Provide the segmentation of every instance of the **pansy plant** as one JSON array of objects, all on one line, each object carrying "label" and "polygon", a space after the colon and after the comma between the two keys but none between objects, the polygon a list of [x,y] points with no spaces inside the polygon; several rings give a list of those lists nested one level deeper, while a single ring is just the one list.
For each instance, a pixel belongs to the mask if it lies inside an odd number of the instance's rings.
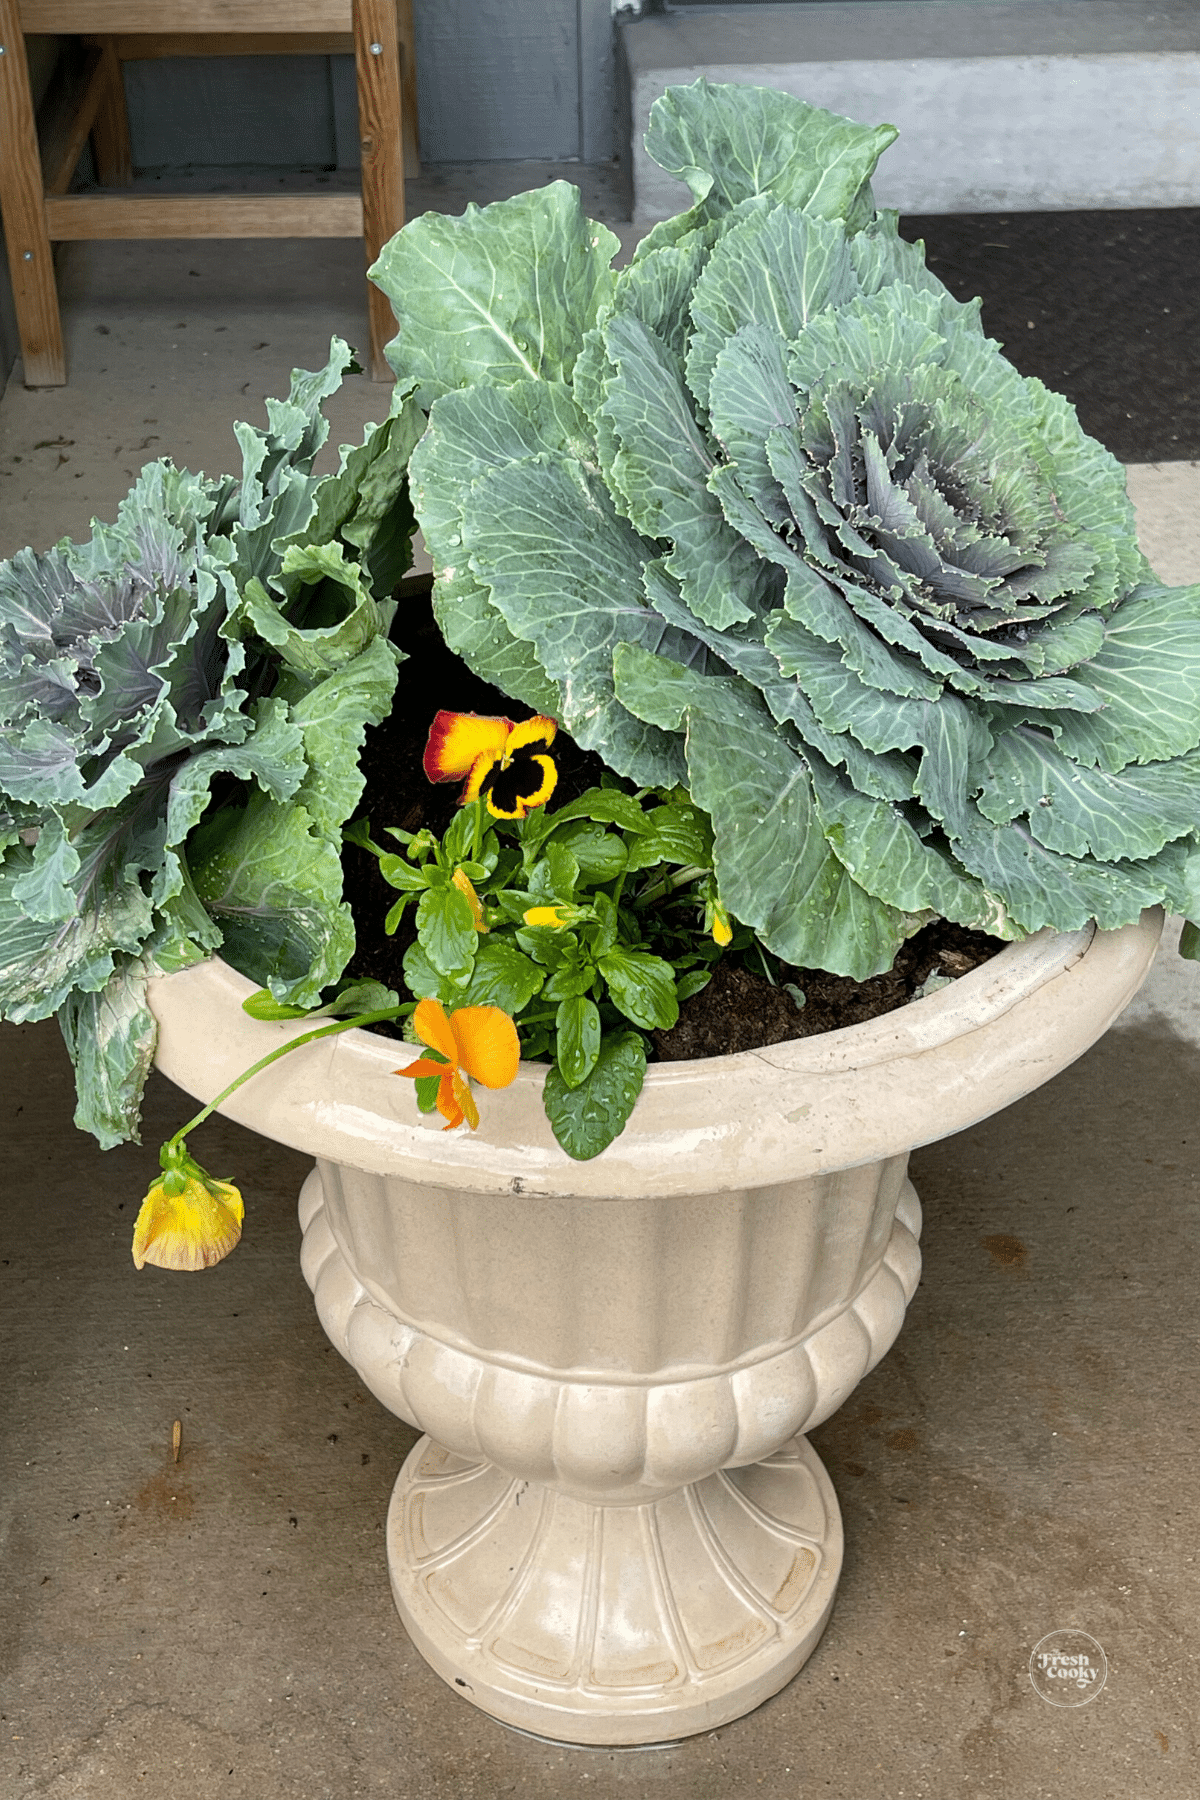
[{"label": "pansy plant", "polygon": [[[681,791],[631,791],[614,777],[549,813],[542,802],[555,788],[554,721],[541,715],[522,722],[439,711],[430,731],[423,767],[431,780],[463,780],[459,811],[444,836],[386,828],[402,849],[392,852],[373,841],[363,820],[347,829],[347,840],[377,855],[383,877],[400,892],[385,927],[395,933],[411,904],[416,906],[416,937],[404,956],[405,983],[416,1000],[465,1010],[494,1005],[515,1020],[523,1057],[550,1060],[544,1106],[558,1141],[576,1159],[597,1155],[622,1129],[643,1083],[650,1032],[676,1024],[680,1002],[706,985],[711,963],[733,936],[733,924],[716,893],[710,822]],[[433,1066],[411,1065],[423,1109],[446,1109],[446,1076]],[[498,786],[511,768],[524,788],[514,796]],[[519,775],[522,761],[533,764],[539,775]]]}]

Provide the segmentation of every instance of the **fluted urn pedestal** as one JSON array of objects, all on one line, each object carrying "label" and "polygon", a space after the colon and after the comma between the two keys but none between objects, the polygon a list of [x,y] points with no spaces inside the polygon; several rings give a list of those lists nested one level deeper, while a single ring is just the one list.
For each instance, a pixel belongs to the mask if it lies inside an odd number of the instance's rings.
[{"label": "fluted urn pedestal", "polygon": [[[865,1025],[733,1057],[654,1067],[624,1135],[592,1163],[572,1163],[556,1146],[541,1109],[542,1069],[524,1064],[513,1088],[482,1096],[479,1132],[444,1134],[395,1077],[396,1044],[360,1030],[304,1047],[238,1092],[223,1111],[318,1159],[300,1197],[304,1266],[325,1330],[384,1405],[425,1432],[399,1474],[388,1518],[388,1562],[399,1613],[420,1651],[458,1693],[505,1722],[568,1742],[620,1745],[660,1742],[726,1723],[775,1693],[809,1656],[830,1614],[843,1551],[837,1497],[804,1432],[831,1414],[894,1341],[919,1277],[920,1205],[906,1174],[909,1149],[981,1119],[1051,1077],[1097,1039],[1136,991],[1151,962],[1163,921],[1156,911],[1125,931],[1039,935],[924,1000]],[[154,984],[160,1068],[202,1098],[298,1026],[254,1023],[239,1008],[252,985],[217,960]]]}]

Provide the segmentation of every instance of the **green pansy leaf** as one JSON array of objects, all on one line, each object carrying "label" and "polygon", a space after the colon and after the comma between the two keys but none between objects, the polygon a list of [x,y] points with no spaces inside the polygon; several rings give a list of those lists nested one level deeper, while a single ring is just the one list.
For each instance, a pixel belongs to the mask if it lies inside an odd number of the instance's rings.
[{"label": "green pansy leaf", "polygon": [[398,1006],[398,996],[394,991],[375,981],[368,980],[350,983],[341,989],[335,998],[318,1007],[305,1008],[278,1002],[267,988],[260,989],[243,1000],[242,1009],[250,1016],[261,1021],[283,1021],[302,1017],[315,1018],[341,1018]]},{"label": "green pansy leaf", "polygon": [[242,1002],[242,1009],[251,1017],[259,1021],[272,1022],[282,1021],[307,1016],[308,1009],[278,1002],[267,988],[260,988]]},{"label": "green pansy leaf", "polygon": [[470,904],[466,896],[458,887],[448,883],[443,887],[427,889],[418,903],[417,925],[420,942],[434,968],[442,975],[458,981],[465,980],[470,973],[479,940]]},{"label": "green pansy leaf", "polygon": [[553,831],[568,821],[587,820],[616,825],[623,831],[637,833],[649,830],[649,818],[636,799],[616,788],[591,788],[575,799],[550,812],[542,810],[530,816],[523,828],[522,843],[527,849],[538,845]]},{"label": "green pansy leaf", "polygon": [[643,1085],[646,1065],[645,1041],[638,1032],[630,1031],[605,1034],[594,1068],[579,1086],[571,1089],[556,1066],[547,1072],[544,1090],[545,1112],[558,1143],[574,1160],[589,1160],[602,1152],[623,1130]]},{"label": "green pansy leaf", "polygon": [[542,990],[542,997],[557,1002],[585,994],[592,988],[596,978],[596,966],[580,946],[572,945],[569,953],[550,976]]},{"label": "green pansy leaf", "polygon": [[631,1021],[645,1029],[670,1029],[678,1020],[678,1000],[676,995],[674,972],[670,964],[654,954],[617,947],[600,957],[598,965],[613,1003]]},{"label": "green pansy leaf", "polygon": [[443,976],[434,967],[419,941],[409,946],[403,958],[404,982],[414,999],[436,998],[449,1007],[463,1004],[463,997],[470,975],[459,981]]},{"label": "green pansy leaf", "polygon": [[641,835],[630,848],[628,865],[631,871],[653,867],[662,863],[683,866],[711,867],[713,850],[712,827],[706,815],[697,807],[686,801],[677,801],[655,807],[646,815],[650,829]]},{"label": "green pansy leaf", "polygon": [[584,927],[584,938],[591,955],[597,957],[614,946],[618,933],[618,909],[612,898],[599,889],[592,895],[592,911],[595,919]]},{"label": "green pansy leaf", "polygon": [[522,927],[516,934],[518,944],[533,960],[544,968],[556,970],[566,965],[572,968],[578,966],[579,952],[578,941],[570,931],[560,927],[537,925]]},{"label": "green pansy leaf", "polygon": [[314,1010],[313,1017],[347,1018],[359,1013],[379,1011],[399,1006],[399,997],[395,991],[374,980],[352,981],[341,988],[335,997]]},{"label": "green pansy leaf", "polygon": [[424,1116],[436,1110],[437,1100],[440,1087],[440,1076],[420,1076],[413,1078],[418,1108]]},{"label": "green pansy leaf", "polygon": [[542,988],[546,972],[506,938],[490,935],[480,939],[470,980],[459,1004],[475,1006],[494,1005],[516,1018]]},{"label": "green pansy leaf", "polygon": [[601,1024],[599,1010],[591,999],[581,995],[562,999],[558,1005],[555,1019],[556,1039],[556,1068],[569,1089],[577,1089],[595,1067],[601,1044]]},{"label": "green pansy leaf", "polygon": [[415,867],[403,856],[392,854],[384,854],[378,858],[380,873],[389,885],[407,894],[420,894],[430,886],[430,871],[423,867]]},{"label": "green pansy leaf", "polygon": [[624,870],[627,864],[626,848],[621,838],[598,824],[583,818],[562,824],[554,833],[552,843],[567,848],[576,861],[580,879],[588,885],[615,880]]}]

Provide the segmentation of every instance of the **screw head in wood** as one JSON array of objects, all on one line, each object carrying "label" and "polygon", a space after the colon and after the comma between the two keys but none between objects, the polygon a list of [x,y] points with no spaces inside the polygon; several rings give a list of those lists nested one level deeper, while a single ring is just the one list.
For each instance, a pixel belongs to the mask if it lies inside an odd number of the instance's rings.
[{"label": "screw head in wood", "polygon": [[377,56],[381,55],[383,47],[381,43],[370,43],[369,49],[372,55]]}]

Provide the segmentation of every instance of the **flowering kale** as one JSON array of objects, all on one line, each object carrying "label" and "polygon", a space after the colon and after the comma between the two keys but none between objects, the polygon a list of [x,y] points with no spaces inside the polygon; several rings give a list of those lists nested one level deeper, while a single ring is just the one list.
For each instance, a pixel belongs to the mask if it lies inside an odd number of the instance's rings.
[{"label": "flowering kale", "polygon": [[223,944],[228,959],[288,997],[311,1002],[340,972],[354,945],[349,911],[341,899],[340,832],[363,787],[357,760],[365,723],[385,714],[395,685],[396,657],[384,636],[390,611],[374,601],[406,566],[411,514],[396,501],[419,416],[406,400],[329,478],[313,478],[310,467],[328,432],[319,403],[338,386],[351,352],[337,339],[325,370],[295,373],[288,401],[268,401],[269,431],[238,425],[243,475],[205,479],[161,461],[145,468],[110,526],[96,524],[91,542],[23,552],[0,566],[0,1016],[23,1021],[57,1014],[77,1069],[78,1119],[108,1145],[134,1134],[156,1030],[144,996],[149,976],[184,966]]},{"label": "flowering kale", "polygon": [[437,569],[435,608],[446,639],[479,674],[563,725],[620,773],[646,785],[683,782],[712,819],[721,902],[784,960],[864,978],[889,966],[901,941],[934,914],[1015,939],[1044,927],[1119,926],[1159,901],[1191,913],[1200,905],[1200,588],[1164,589],[1139,553],[1121,466],[1082,431],[1066,401],[1017,373],[980,329],[978,303],[958,304],[870,199],[869,175],[892,130],[858,127],[776,92],[695,84],[655,103],[647,149],[692,188],[694,206],[651,232],[619,275],[608,267],[616,244],[563,183],[451,220],[425,216],[391,241],[375,270],[402,324],[391,354],[431,412],[410,464],[414,503]]}]

